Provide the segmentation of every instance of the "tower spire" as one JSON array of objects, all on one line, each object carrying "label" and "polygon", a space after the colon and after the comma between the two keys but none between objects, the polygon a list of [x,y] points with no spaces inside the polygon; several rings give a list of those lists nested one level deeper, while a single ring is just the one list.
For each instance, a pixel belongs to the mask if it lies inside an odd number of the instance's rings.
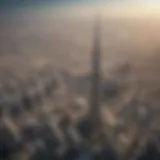
[{"label": "tower spire", "polygon": [[100,80],[101,82],[100,73],[100,60],[101,56],[100,46],[100,17],[98,16],[95,17],[94,32],[94,41],[92,53],[92,72],[91,70],[92,74],[91,94],[90,105],[90,110],[92,118],[96,121],[95,125],[99,121],[100,111]]},{"label": "tower spire", "polygon": [[100,35],[101,25],[100,16],[96,16],[95,18],[94,25],[94,37],[92,55],[92,66],[91,70],[92,74],[91,89],[89,105],[90,103],[90,111],[89,113],[90,121],[92,124],[92,139],[96,146],[102,143],[104,143],[104,138],[102,121],[101,116],[101,102],[100,98],[101,94],[100,92],[101,86],[101,80],[100,69],[101,71],[100,64],[101,56],[100,39]]},{"label": "tower spire", "polygon": [[94,144],[97,148],[97,143],[99,146],[99,143],[104,143],[105,138],[103,132],[103,128],[101,119],[100,106],[101,108],[100,99],[101,78],[100,75],[100,55],[101,51],[100,50],[100,17],[98,16],[95,17],[93,32],[94,33],[93,38],[93,47],[91,61],[91,74],[92,74],[90,95],[89,104],[89,111],[86,117],[86,118],[79,123],[78,126],[80,133],[85,136],[93,148]]}]

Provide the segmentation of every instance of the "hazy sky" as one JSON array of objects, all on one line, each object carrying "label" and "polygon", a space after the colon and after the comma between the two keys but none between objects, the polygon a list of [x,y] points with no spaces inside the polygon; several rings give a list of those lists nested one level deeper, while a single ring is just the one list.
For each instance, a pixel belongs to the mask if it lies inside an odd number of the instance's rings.
[{"label": "hazy sky", "polygon": [[11,5],[28,4],[32,4],[30,5],[34,4],[47,3],[60,3],[71,4],[75,3],[76,5],[76,3],[91,4],[111,4],[109,3],[116,4],[130,4],[147,6],[149,5],[153,6],[151,5],[160,5],[160,0],[0,0],[0,5]]},{"label": "hazy sky", "polygon": [[151,12],[149,11],[156,13],[154,12],[160,11],[160,0],[0,0],[0,4],[1,8],[4,7],[17,7],[24,6],[22,7],[31,6],[35,6],[48,4],[52,3],[54,7],[55,5],[61,5],[64,7],[69,6],[80,7],[82,6],[87,9],[92,7],[94,6],[98,7],[105,9],[107,8],[104,7],[108,7],[107,9],[111,8],[109,9],[113,10],[113,7],[115,10],[128,11],[134,11],[139,12],[137,11],[143,12],[144,11]]}]

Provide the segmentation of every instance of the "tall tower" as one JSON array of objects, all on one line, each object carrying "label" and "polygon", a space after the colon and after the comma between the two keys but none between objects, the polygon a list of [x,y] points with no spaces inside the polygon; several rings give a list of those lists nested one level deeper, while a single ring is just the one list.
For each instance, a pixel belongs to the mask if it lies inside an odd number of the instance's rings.
[{"label": "tall tower", "polygon": [[95,139],[102,137],[102,125],[100,109],[101,105],[101,101],[100,99],[101,93],[100,93],[101,88],[101,84],[100,67],[101,52],[100,45],[100,38],[101,32],[100,34],[101,27],[101,23],[100,18],[98,15],[95,19],[94,30],[94,37],[92,55],[92,66],[91,70],[92,74],[91,91],[89,102],[90,106],[89,117],[90,117],[90,121],[92,124],[93,129],[93,133],[92,134]]},{"label": "tall tower", "polygon": [[101,59],[100,55],[100,51],[101,53],[100,48],[100,19],[98,18],[101,18],[97,16],[95,20],[94,29],[94,36],[92,55],[92,66],[91,70],[92,74],[91,91],[90,108],[92,113],[94,117],[94,118],[98,118],[99,116],[100,99],[100,57]]},{"label": "tall tower", "polygon": [[100,102],[100,90],[101,86],[100,67],[100,26],[100,17],[97,16],[95,19],[94,25],[93,46],[91,62],[92,65],[91,68],[92,77],[91,82],[91,86],[89,104],[89,111],[87,115],[83,120],[78,123],[77,127],[82,136],[90,143],[91,143],[92,148],[94,146],[98,147],[97,146],[98,143],[98,146],[105,142],[105,139],[102,128],[103,128],[102,125],[100,109],[101,105]]}]

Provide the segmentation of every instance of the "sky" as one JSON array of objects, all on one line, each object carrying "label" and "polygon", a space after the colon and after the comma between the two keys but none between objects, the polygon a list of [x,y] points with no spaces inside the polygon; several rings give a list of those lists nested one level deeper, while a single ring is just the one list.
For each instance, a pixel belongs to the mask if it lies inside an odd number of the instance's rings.
[{"label": "sky", "polygon": [[54,3],[58,4],[62,3],[61,4],[65,3],[63,4],[80,4],[80,3],[85,5],[86,4],[91,4],[89,5],[96,4],[100,4],[98,5],[107,4],[125,4],[130,5],[145,6],[160,5],[160,0],[0,0],[0,4],[1,6],[18,5],[24,5],[22,4],[27,5],[25,4],[29,5],[40,4],[51,3],[55,4]]},{"label": "sky", "polygon": [[74,6],[74,8],[79,7],[85,8],[86,9],[91,8],[96,6],[97,8],[105,10],[105,9],[112,10],[120,11],[125,13],[126,11],[129,12],[138,12],[136,13],[143,12],[152,12],[157,14],[157,12],[160,12],[160,0],[0,0],[0,8],[5,8],[14,7],[19,8],[17,7],[36,6],[41,6],[53,4],[53,6],[60,5],[58,6],[69,7]]}]

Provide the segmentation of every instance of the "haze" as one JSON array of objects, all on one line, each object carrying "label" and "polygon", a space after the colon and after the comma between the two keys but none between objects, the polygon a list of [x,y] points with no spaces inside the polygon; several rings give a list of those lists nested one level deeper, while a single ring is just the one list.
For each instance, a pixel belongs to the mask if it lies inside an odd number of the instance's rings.
[{"label": "haze", "polygon": [[[0,145],[0,153],[5,152],[0,159],[13,160],[34,160],[39,159],[46,160],[55,160],[59,159],[64,160],[71,156],[73,160],[77,159],[81,160],[94,158],[94,160],[105,159],[112,160],[108,156],[118,155],[122,159],[127,159],[126,156],[145,155],[149,144],[156,150],[160,158],[159,152],[160,128],[159,124],[160,120],[160,102],[159,100],[160,94],[160,18],[158,12],[159,2],[154,0],[146,1],[139,0],[89,1],[60,1],[40,1],[24,1],[15,1],[7,0],[3,5],[0,16],[0,109]],[[92,120],[93,127],[97,119],[92,116],[93,112],[89,109],[90,105],[90,88],[93,78],[91,65],[94,37],[94,20],[96,14],[100,15],[100,27],[101,69],[100,98],[101,104],[98,108],[102,121],[107,143],[101,139],[93,138],[93,142],[85,131],[89,128],[87,120]],[[95,133],[89,129],[90,134]]]}]

